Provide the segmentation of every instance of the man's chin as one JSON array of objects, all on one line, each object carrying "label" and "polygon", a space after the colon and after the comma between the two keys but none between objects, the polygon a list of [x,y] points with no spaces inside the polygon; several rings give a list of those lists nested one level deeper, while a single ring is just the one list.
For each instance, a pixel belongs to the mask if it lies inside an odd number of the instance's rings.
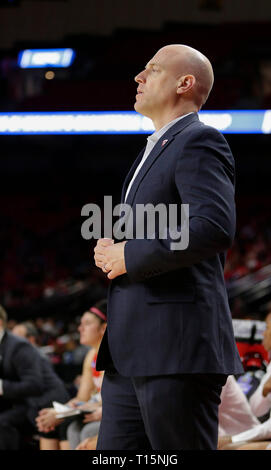
[{"label": "man's chin", "polygon": [[137,101],[134,103],[134,107],[135,111],[136,111],[140,113],[140,106]]},{"label": "man's chin", "polygon": [[134,107],[135,111],[147,117],[148,117],[147,114],[147,110],[144,108],[145,107],[138,102],[135,102]]}]

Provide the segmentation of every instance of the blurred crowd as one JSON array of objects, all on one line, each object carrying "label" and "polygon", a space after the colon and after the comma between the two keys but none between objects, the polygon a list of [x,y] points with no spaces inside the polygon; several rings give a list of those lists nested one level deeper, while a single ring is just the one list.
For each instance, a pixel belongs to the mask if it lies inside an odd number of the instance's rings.
[{"label": "blurred crowd", "polygon": [[259,214],[254,214],[247,219],[244,223],[239,225],[237,229],[234,243],[228,252],[225,268],[225,280],[230,281],[238,279],[246,275],[254,272],[271,263],[271,219],[268,212],[262,212]]},{"label": "blurred crowd", "polygon": [[[5,310],[0,305],[0,450],[95,450],[97,442],[102,413],[101,387],[104,373],[96,370],[97,353],[106,327],[107,315],[107,300],[101,299],[72,322],[66,323],[50,318],[32,320],[20,323],[8,318]],[[239,377],[229,376],[222,391],[219,415],[218,449],[225,450],[267,450],[271,449],[271,365],[270,361],[271,347],[271,310],[265,318],[266,327],[263,333],[261,346],[265,352],[265,359],[259,363],[244,364],[245,373]],[[76,362],[80,371],[73,381],[73,388],[62,379],[57,371],[57,363],[61,358],[69,363]]]},{"label": "blurred crowd", "polygon": [[[107,286],[107,279],[95,267],[91,258],[92,240],[87,242],[82,238],[80,233],[82,221],[80,217],[80,208],[66,196],[45,195],[33,198],[28,197],[20,198],[13,196],[5,201],[3,213],[4,222],[0,230],[0,260],[1,264],[0,283],[0,302],[9,309],[17,309],[26,308],[36,302],[42,302],[83,292],[95,286]],[[225,269],[225,278],[227,282],[238,279],[271,263],[271,222],[269,212],[264,208],[244,217],[240,213],[234,244],[228,253]],[[16,212],[16,218],[9,216]]]},{"label": "blurred crowd", "polygon": [[[96,370],[97,353],[107,324],[107,299],[101,299],[87,310],[72,324],[68,324],[65,331],[64,325],[49,318],[45,320],[28,321],[19,323],[8,319],[5,309],[0,305],[0,450],[11,450],[28,449],[34,446],[42,450],[84,450],[95,449],[101,419],[102,405],[100,392],[104,373]],[[61,357],[70,364],[75,362],[79,367],[80,373],[73,380],[73,387],[64,380],[56,366]]]}]

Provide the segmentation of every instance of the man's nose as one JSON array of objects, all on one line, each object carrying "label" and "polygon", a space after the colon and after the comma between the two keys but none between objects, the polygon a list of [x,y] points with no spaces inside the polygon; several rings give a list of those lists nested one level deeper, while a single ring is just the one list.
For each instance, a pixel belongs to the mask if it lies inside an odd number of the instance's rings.
[{"label": "man's nose", "polygon": [[145,71],[141,71],[137,76],[135,76],[134,80],[138,83],[144,83],[145,81]]}]

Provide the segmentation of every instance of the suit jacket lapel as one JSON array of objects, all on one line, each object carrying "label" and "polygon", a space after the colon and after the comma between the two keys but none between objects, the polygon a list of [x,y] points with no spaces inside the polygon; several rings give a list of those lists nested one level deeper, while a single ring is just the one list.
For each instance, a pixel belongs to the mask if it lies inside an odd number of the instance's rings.
[{"label": "suit jacket lapel", "polygon": [[140,152],[138,156],[132,165],[132,166],[129,171],[125,178],[122,188],[121,199],[121,203],[125,202],[124,201],[125,196],[127,188],[131,179],[133,175],[143,156],[146,146],[140,151]]},{"label": "suit jacket lapel", "polygon": [[[136,193],[141,182],[145,175],[156,160],[163,152],[174,138],[176,134],[180,132],[193,122],[193,121],[198,120],[198,114],[194,113],[182,119],[175,124],[164,133],[158,141],[152,150],[141,168],[132,185],[127,197],[126,203],[132,206]],[[132,172],[129,182],[137,166],[138,165],[133,165],[128,175]],[[140,164],[137,159],[135,163]]]},{"label": "suit jacket lapel", "polygon": [[[148,156],[136,177],[132,185],[127,197],[126,203],[130,205],[132,205],[135,196],[139,186],[146,173],[147,173],[150,168],[155,161],[161,154],[168,145],[171,140],[173,140],[172,136],[167,139],[163,139],[164,135],[163,135],[155,145],[154,147]],[[161,143],[163,140],[167,140],[167,141],[162,147]]]}]

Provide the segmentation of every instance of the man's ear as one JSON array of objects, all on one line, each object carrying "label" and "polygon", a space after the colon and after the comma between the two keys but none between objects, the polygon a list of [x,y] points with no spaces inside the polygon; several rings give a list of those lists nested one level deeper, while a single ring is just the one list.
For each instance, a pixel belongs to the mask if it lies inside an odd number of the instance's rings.
[{"label": "man's ear", "polygon": [[190,75],[181,76],[178,82],[177,90],[177,94],[181,94],[185,93],[191,89],[194,85],[196,81],[194,75]]}]

